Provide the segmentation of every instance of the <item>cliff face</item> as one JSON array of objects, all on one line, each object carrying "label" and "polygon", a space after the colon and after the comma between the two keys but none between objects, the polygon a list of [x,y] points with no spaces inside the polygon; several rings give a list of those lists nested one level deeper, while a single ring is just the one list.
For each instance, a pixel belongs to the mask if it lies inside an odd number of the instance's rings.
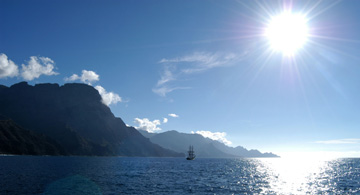
[{"label": "cliff face", "polygon": [[11,120],[0,120],[0,154],[14,154],[23,155],[21,154],[30,155],[40,155],[44,154],[55,155],[64,155],[65,153],[61,146],[51,139],[44,135],[40,134],[24,129],[15,123]]},{"label": "cliff face", "polygon": [[67,84],[60,86],[57,84],[38,84],[34,86],[30,86],[25,82],[21,82],[10,87],[0,86],[0,114],[11,119],[16,123],[25,128],[48,136],[60,144],[68,154],[85,155],[111,155],[134,156],[182,156],[182,154],[177,153],[164,149],[157,145],[153,144],[136,130],[131,127],[127,127],[121,119],[114,116],[109,108],[101,102],[101,97],[96,89],[91,86],[84,84]]}]

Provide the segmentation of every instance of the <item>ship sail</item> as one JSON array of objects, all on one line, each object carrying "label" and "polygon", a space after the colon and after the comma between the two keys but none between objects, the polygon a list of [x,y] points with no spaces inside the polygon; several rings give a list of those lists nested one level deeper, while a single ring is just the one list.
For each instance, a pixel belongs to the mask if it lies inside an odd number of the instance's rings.
[{"label": "ship sail", "polygon": [[188,153],[188,157],[185,159],[190,160],[194,160],[195,158],[195,156],[193,146],[190,145],[189,148]]}]

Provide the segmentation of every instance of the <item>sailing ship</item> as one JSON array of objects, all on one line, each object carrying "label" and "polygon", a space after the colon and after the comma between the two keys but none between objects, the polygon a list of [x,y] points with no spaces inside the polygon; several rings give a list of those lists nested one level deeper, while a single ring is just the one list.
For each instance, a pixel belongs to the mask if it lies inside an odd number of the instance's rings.
[{"label": "sailing ship", "polygon": [[186,159],[189,160],[194,160],[196,156],[195,157],[193,146],[190,145],[189,147],[188,156]]}]

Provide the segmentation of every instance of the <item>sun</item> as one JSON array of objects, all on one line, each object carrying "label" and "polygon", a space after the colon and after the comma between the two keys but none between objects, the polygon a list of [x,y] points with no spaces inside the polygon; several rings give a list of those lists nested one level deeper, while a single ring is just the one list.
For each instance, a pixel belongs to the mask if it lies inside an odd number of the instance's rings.
[{"label": "sun", "polygon": [[286,12],[271,18],[270,22],[269,22],[265,32],[265,35],[268,39],[270,46],[273,50],[281,52],[283,55],[290,56],[294,55],[298,50],[302,48],[308,39],[308,31],[307,20],[304,15],[298,14],[294,14],[290,12]]}]

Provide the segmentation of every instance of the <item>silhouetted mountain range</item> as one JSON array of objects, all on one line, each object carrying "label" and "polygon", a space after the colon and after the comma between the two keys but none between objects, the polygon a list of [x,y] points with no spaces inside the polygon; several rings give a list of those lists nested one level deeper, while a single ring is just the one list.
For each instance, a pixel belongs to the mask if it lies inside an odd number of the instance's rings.
[{"label": "silhouetted mountain range", "polygon": [[[184,156],[184,154],[165,149],[151,142],[132,127],[127,127],[121,119],[114,116],[108,107],[101,102],[101,97],[96,89],[91,86],[84,84],[67,84],[60,86],[57,84],[38,84],[34,86],[30,86],[26,82],[22,82],[8,87],[0,85],[0,114],[4,120],[1,124],[2,132],[7,133],[7,137],[2,135],[0,140],[8,140],[6,146],[0,145],[0,151],[5,153],[28,154],[46,154],[53,155],[57,154],[76,155],[109,155],[132,156]],[[32,143],[37,149],[35,153],[24,151],[27,146],[21,147],[19,152],[3,149],[7,147],[15,149],[18,141],[25,143]],[[44,151],[42,147],[46,147]]]},{"label": "silhouetted mountain range", "polygon": [[227,146],[221,142],[206,138],[201,135],[197,134],[192,134],[180,133],[176,131],[169,131],[161,133],[150,133],[146,131],[140,130],[138,131],[153,142],[165,148],[178,152],[186,152],[189,146],[189,145],[193,145],[197,157],[220,158],[243,157],[278,157],[277,155],[270,153],[262,153],[257,150],[248,150],[240,146],[234,148]]},{"label": "silhouetted mountain range", "polygon": [[66,84],[62,86],[55,84],[38,84],[34,86],[28,85],[25,81],[8,87],[0,85],[0,154],[58,155],[97,155],[102,156],[109,155],[132,156],[183,156],[189,145],[193,145],[198,157],[228,158],[235,157],[278,157],[271,153],[262,153],[257,150],[248,150],[239,146],[235,148],[227,146],[220,142],[209,139],[197,134],[189,134],[172,131],[156,134],[147,132],[126,126],[121,119],[114,116],[108,107],[101,102],[101,97],[96,89],[86,84]]}]

